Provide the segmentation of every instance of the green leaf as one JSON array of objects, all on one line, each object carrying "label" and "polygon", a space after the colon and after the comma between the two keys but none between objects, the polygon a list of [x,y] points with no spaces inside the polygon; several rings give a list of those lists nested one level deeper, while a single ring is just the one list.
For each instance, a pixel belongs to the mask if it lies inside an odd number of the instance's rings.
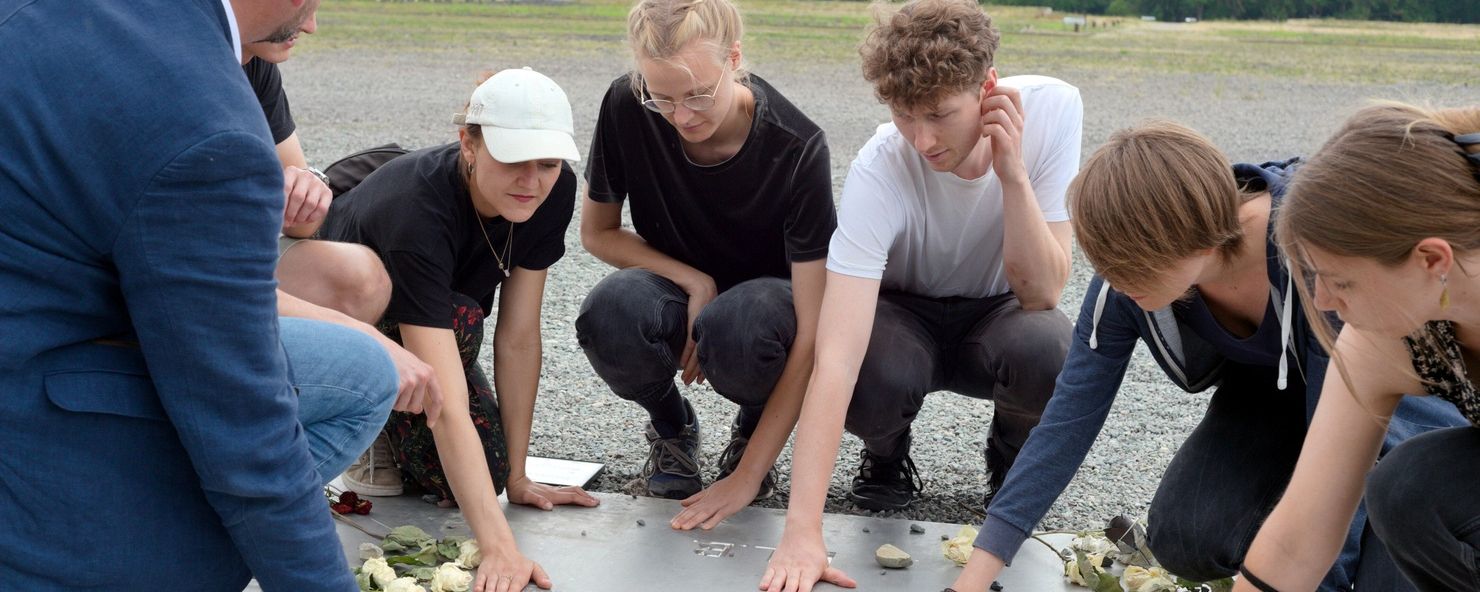
[{"label": "green leaf", "polygon": [[381,545],[382,550],[388,554],[406,551],[407,547],[399,542],[387,539],[388,540],[383,541]]},{"label": "green leaf", "polygon": [[1094,592],[1125,592],[1122,587],[1118,578],[1108,573],[1098,573],[1098,580],[1085,580],[1088,581],[1096,581],[1093,588]]},{"label": "green leaf", "polygon": [[410,525],[405,525],[393,529],[385,538],[385,542],[395,542],[408,547],[418,547],[424,542],[430,541],[435,543],[435,539],[430,535],[418,527]]},{"label": "green leaf", "polygon": [[432,579],[435,573],[435,568],[429,567],[418,567],[410,570],[409,575],[415,578],[419,581],[428,581]]}]

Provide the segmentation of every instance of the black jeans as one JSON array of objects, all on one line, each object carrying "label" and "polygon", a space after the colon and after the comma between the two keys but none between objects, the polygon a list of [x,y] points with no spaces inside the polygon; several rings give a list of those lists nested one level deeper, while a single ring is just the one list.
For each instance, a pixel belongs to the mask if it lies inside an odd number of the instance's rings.
[{"label": "black jeans", "polygon": [[1476,559],[1480,546],[1480,444],[1480,428],[1463,427],[1438,430],[1411,438],[1389,452],[1368,477],[1365,495],[1372,528],[1387,546],[1403,574],[1421,591],[1480,590],[1480,563]]},{"label": "black jeans", "polygon": [[[584,300],[576,322],[577,338],[596,372],[620,398],[643,403],[665,396],[673,387],[688,329],[687,294],[672,281],[645,270],[627,269],[612,273],[596,285]],[[715,391],[739,405],[751,420],[740,423],[753,426],[784,369],[797,330],[790,280],[766,277],[746,281],[725,291],[703,308],[693,326],[700,368]]]},{"label": "black jeans", "polygon": [[[1152,500],[1148,515],[1148,539],[1151,550],[1161,564],[1177,575],[1197,581],[1215,580],[1233,575],[1241,564],[1257,532],[1288,486],[1306,435],[1306,386],[1298,375],[1291,376],[1286,391],[1276,389],[1276,369],[1228,363],[1205,416],[1173,457]],[[1354,580],[1362,591],[1413,590],[1397,572],[1390,556],[1373,535],[1353,526],[1339,558],[1320,586],[1321,591],[1349,590]],[[1366,522],[1361,509],[1354,524]]]},{"label": "black jeans", "polygon": [[870,342],[860,370],[845,424],[848,431],[860,437],[870,454],[895,459],[907,452],[909,430],[928,393],[944,390],[994,401],[995,410],[988,438],[987,453],[1001,464],[993,468],[1004,477],[1033,427],[1039,422],[1067,353],[1073,325],[1060,310],[1024,311],[1013,293],[981,299],[957,297],[935,298],[899,292],[882,292],[879,299]]}]

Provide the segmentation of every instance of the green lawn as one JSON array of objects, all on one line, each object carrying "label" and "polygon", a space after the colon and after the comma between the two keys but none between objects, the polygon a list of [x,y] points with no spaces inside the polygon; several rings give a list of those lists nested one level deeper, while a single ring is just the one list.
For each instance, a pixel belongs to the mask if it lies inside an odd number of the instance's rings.
[{"label": "green lawn", "polygon": [[[1480,68],[1480,26],[1317,20],[1295,20],[1283,23],[1263,22],[1144,23],[1134,19],[1076,34],[1061,23],[1062,14],[1042,15],[1034,7],[989,7],[1004,35],[1003,70],[1051,72],[1064,69],[1110,68],[1119,73],[1202,72],[1372,83],[1465,82]],[[582,0],[565,3],[378,2],[363,0],[326,1],[318,13],[322,31],[303,49],[362,48],[390,51],[510,52],[578,57],[624,52],[623,39],[628,1]],[[782,0],[751,0],[740,3],[747,22],[746,50],[759,61],[856,61],[856,47],[871,19],[871,6],[862,2]]]}]

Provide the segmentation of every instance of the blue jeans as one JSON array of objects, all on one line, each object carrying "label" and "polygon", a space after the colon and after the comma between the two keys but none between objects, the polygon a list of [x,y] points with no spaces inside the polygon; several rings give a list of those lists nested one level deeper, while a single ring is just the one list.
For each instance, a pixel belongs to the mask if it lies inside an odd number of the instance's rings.
[{"label": "blue jeans", "polygon": [[[1163,566],[1174,573],[1196,581],[1214,580],[1235,574],[1260,527],[1285,491],[1306,437],[1304,381],[1293,375],[1285,391],[1275,389],[1274,368],[1227,364],[1205,416],[1176,453],[1165,472],[1148,511],[1149,548]],[[1317,590],[1324,592],[1350,590],[1354,582],[1363,590],[1389,592],[1414,590],[1399,574],[1391,556],[1366,526],[1365,507],[1359,507],[1340,555]]]},{"label": "blue jeans", "polygon": [[398,387],[398,375],[388,353],[371,337],[349,328],[325,322],[280,317],[281,339],[288,361],[290,377],[299,395],[299,420],[304,430],[311,454],[322,481],[326,483],[341,474],[369,445],[384,425],[396,398]]}]

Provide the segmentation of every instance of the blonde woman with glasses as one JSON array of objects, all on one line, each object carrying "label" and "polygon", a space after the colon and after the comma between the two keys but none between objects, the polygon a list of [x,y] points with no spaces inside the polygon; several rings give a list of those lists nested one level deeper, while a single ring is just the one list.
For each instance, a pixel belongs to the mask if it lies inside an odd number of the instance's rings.
[{"label": "blonde woman with glasses", "polygon": [[[823,131],[767,81],[747,71],[742,52],[743,21],[736,7],[727,0],[641,0],[629,13],[628,41],[634,60],[632,71],[615,79],[603,99],[590,152],[581,228],[584,248],[616,269],[586,297],[576,324],[579,341],[595,370],[618,397],[639,404],[651,418],[643,430],[651,450],[640,477],[648,494],[682,501],[685,508],[672,521],[673,528],[711,527],[775,489],[775,463],[797,417],[811,368],[828,242],[836,223],[828,148]],[[685,385],[708,381],[715,391],[738,406],[709,488],[703,486],[699,419],[674,380],[678,373]],[[632,228],[622,227],[623,202],[629,204]]]}]

